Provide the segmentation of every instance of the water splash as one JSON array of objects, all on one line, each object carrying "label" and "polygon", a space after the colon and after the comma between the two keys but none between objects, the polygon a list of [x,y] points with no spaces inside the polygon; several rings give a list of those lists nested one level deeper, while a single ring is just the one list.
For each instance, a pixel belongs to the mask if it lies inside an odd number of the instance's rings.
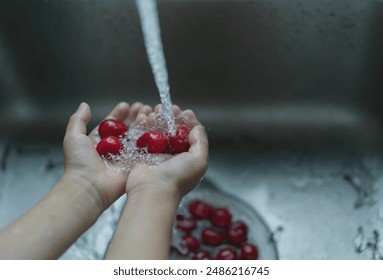
[{"label": "water splash", "polygon": [[[172,158],[174,155],[165,153],[155,154],[150,153],[145,149],[137,148],[137,141],[145,132],[152,131],[159,131],[165,134],[168,132],[168,126],[166,117],[161,113],[156,113],[152,117],[137,121],[131,124],[128,131],[122,136],[120,138],[123,145],[123,148],[118,155],[110,154],[103,158],[106,165],[108,167],[127,174],[129,173],[131,169],[138,165],[157,165],[168,159]],[[190,129],[193,127],[188,117],[185,114],[181,113],[174,119],[176,125],[184,125]],[[93,137],[93,140],[95,147],[101,139],[97,132]]]},{"label": "water splash", "polygon": [[[174,156],[170,154],[150,154],[144,149],[137,148],[136,143],[138,138],[144,133],[150,131],[159,131],[165,134],[170,133],[175,135],[176,129],[176,125],[185,124],[189,129],[193,128],[188,123],[187,117],[181,113],[175,118],[172,109],[172,104],[170,94],[170,89],[168,79],[168,75],[164,53],[161,38],[161,34],[156,2],[155,0],[136,0],[136,4],[140,18],[143,35],[147,54],[152,70],[157,88],[158,89],[162,105],[162,112],[155,115],[150,121],[146,120],[130,125],[128,132],[121,139],[123,146],[122,151],[117,155],[107,155],[104,159],[107,166],[118,170],[127,173],[134,167],[141,164],[148,165],[157,165],[166,160]],[[101,140],[98,134],[93,139],[95,146]]]},{"label": "water splash", "polygon": [[161,34],[156,2],[155,0],[136,0],[136,4],[140,18],[144,39],[146,50],[160,97],[164,113],[167,119],[168,129],[170,133],[174,134],[176,130],[174,116],[172,110],[172,104],[170,94],[170,89],[168,79],[168,75],[164,53],[161,38]]}]

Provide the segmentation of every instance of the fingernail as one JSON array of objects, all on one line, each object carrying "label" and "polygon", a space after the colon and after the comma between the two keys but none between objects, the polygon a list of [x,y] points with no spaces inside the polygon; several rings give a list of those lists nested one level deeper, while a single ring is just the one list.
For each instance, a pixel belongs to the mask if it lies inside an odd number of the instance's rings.
[{"label": "fingernail", "polygon": [[129,103],[125,102],[121,102],[118,104],[119,108],[122,108],[129,107]]},{"label": "fingernail", "polygon": [[86,104],[85,102],[81,102],[77,110],[78,111],[83,110],[85,108]]}]

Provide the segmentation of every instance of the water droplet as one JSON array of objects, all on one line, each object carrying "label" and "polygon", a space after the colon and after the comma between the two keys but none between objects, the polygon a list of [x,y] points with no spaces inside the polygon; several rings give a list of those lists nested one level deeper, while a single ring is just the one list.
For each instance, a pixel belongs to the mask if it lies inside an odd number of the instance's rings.
[{"label": "water droplet", "polygon": [[[110,155],[107,160],[104,157],[104,161],[107,167],[118,170],[126,174],[137,165],[145,164],[146,165],[157,165],[173,157],[174,155],[162,153],[163,154],[149,154],[146,150],[138,148],[136,145],[137,140],[145,133],[151,131],[159,131],[163,133],[167,133],[168,124],[165,115],[163,114],[156,114],[149,120],[144,120],[132,124],[126,134],[121,139],[123,146],[123,148],[119,155]],[[191,128],[187,117],[182,113],[175,119],[175,123],[185,125],[190,128]],[[92,140],[96,145],[99,141],[99,135]]]}]

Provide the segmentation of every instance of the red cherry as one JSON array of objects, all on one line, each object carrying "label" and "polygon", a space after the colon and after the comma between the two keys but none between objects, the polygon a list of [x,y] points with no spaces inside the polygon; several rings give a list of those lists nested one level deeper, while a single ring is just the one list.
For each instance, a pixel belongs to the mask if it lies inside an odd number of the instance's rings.
[{"label": "red cherry", "polygon": [[188,253],[192,252],[196,252],[199,248],[199,240],[195,237],[191,235],[186,235],[184,236],[183,237],[182,244],[188,251]]},{"label": "red cherry", "polygon": [[100,124],[98,128],[98,131],[101,138],[104,138],[108,136],[114,136],[118,137],[124,135],[128,128],[125,123],[119,120],[109,119],[107,119],[100,123]]},{"label": "red cherry", "polygon": [[230,224],[232,215],[231,214],[226,208],[217,208],[213,210],[210,216],[210,222],[215,226],[223,228],[228,226]]},{"label": "red cherry", "polygon": [[96,151],[102,156],[109,158],[110,154],[117,155],[118,155],[123,147],[123,145],[118,137],[114,136],[108,136],[104,138],[97,144]]},{"label": "red cherry", "polygon": [[201,239],[205,244],[213,246],[217,246],[223,243],[225,237],[224,233],[216,230],[212,228],[206,228],[202,230],[201,235]]},{"label": "red cherry", "polygon": [[248,233],[248,228],[245,222],[244,222],[240,220],[236,220],[238,221],[233,221],[229,226],[230,229],[242,229],[244,232]]},{"label": "red cherry", "polygon": [[244,243],[241,247],[241,259],[246,260],[257,260],[259,256],[258,248],[254,245],[250,243]]},{"label": "red cherry", "polygon": [[192,201],[188,204],[189,213],[190,212],[195,218],[200,219],[204,219],[208,218],[211,212],[212,208],[209,204],[205,203],[198,199],[196,199]]},{"label": "red cherry", "polygon": [[234,245],[239,245],[247,240],[248,227],[247,226],[243,221],[238,220],[231,223],[230,224],[227,233],[227,238],[228,242]]},{"label": "red cherry", "polygon": [[216,256],[216,259],[219,260],[238,260],[237,255],[235,250],[231,248],[223,248],[219,250]]},{"label": "red cherry", "polygon": [[158,131],[151,131],[153,132],[148,132],[143,134],[137,141],[137,146],[140,148],[146,148],[148,152],[153,154],[166,152],[168,144],[164,134]]},{"label": "red cherry", "polygon": [[209,251],[201,250],[196,253],[195,254],[192,258],[192,260],[211,260],[212,258],[212,256],[210,252]]},{"label": "red cherry", "polygon": [[176,220],[176,228],[185,232],[189,232],[194,230],[196,227],[196,223],[195,219],[182,216],[183,215],[177,215]]},{"label": "red cherry", "polygon": [[176,154],[188,151],[190,146],[188,138],[190,133],[189,129],[185,126],[181,125],[177,127],[175,135],[169,134],[168,133],[167,138],[169,145],[169,152],[172,154]]},{"label": "red cherry", "polygon": [[247,241],[247,236],[246,232],[242,229],[241,228],[235,229],[229,228],[228,232],[227,233],[227,238],[228,242],[234,245],[239,245],[244,242]]}]

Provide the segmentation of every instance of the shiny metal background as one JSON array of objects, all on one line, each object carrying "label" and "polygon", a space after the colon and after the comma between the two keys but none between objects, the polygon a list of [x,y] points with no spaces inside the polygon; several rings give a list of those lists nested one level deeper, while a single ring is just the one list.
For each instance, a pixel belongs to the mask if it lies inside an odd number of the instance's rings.
[{"label": "shiny metal background", "polygon": [[[256,209],[275,232],[279,254],[282,259],[359,259],[382,258],[383,198],[382,173],[383,109],[383,2],[379,0],[297,0],[285,1],[275,0],[235,1],[157,0],[173,103],[194,110],[207,129],[211,146],[209,177],[220,188],[245,200]],[[68,118],[82,100],[88,102],[93,110],[92,125],[96,125],[118,101],[140,101],[153,105],[160,102],[147,59],[138,16],[134,1],[112,0],[2,0],[0,4],[0,120],[1,142],[0,203],[0,226],[4,226],[41,198],[62,174],[61,141]],[[100,258],[119,214],[104,217],[80,246],[80,253],[68,254],[63,258]],[[88,250],[99,245],[95,253]]]}]

